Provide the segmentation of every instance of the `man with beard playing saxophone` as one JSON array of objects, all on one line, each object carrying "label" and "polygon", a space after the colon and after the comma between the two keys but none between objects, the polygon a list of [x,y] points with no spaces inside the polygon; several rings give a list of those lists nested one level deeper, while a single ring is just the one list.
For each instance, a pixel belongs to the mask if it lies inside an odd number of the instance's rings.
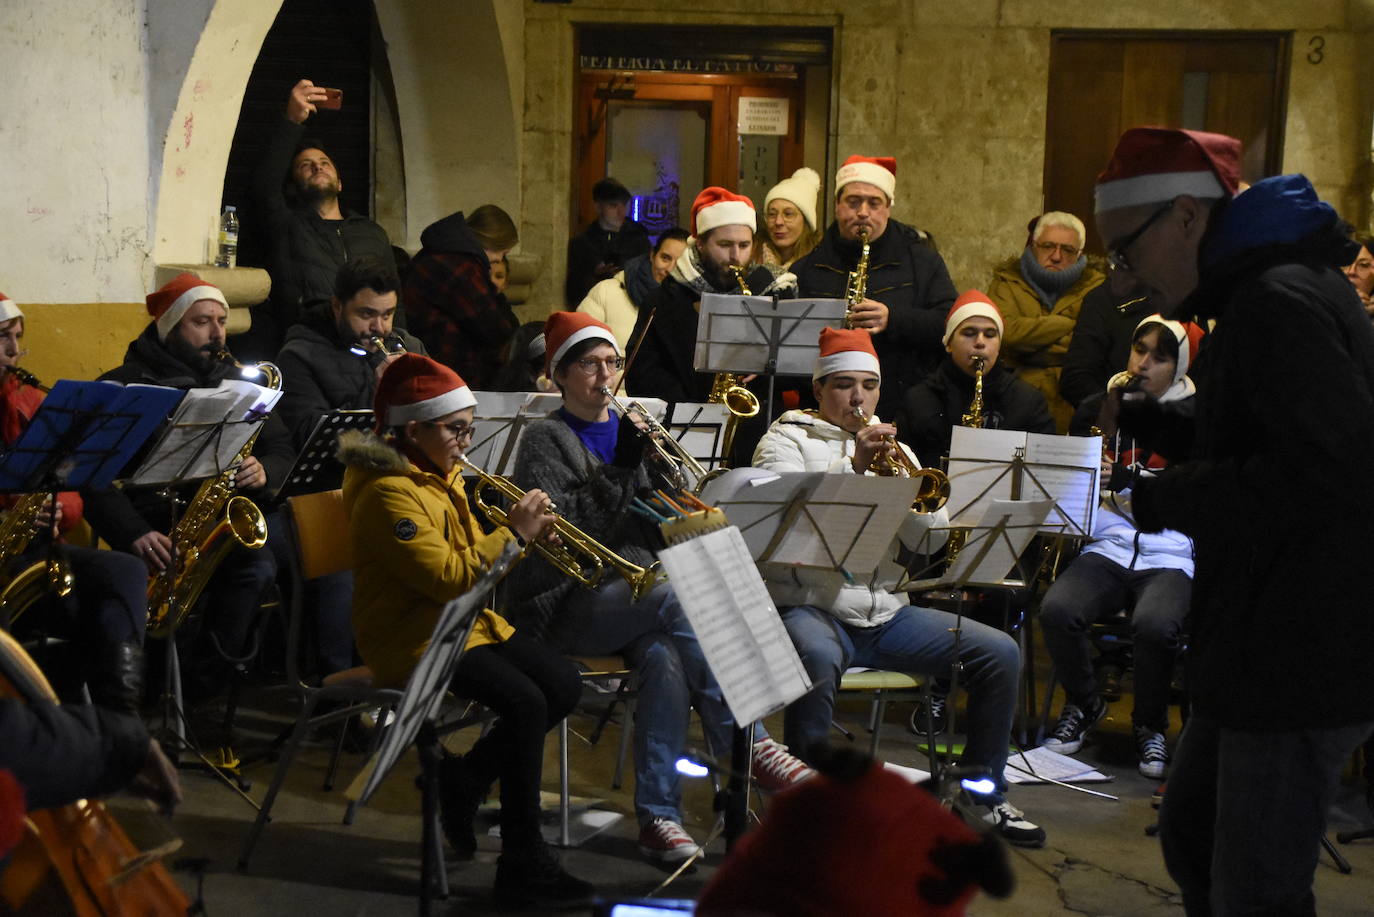
[{"label": "man with beard playing saxophone", "polygon": [[[126,554],[61,544],[56,554],[73,576],[72,591],[49,608],[47,596],[20,608],[27,600],[6,589],[6,619],[0,624],[21,633],[42,631],[67,638],[76,650],[76,665],[96,705],[127,713],[137,713],[142,698],[143,668],[142,646],[146,621],[146,574],[141,563]],[[28,426],[44,397],[35,379],[17,366],[24,353],[21,346],[27,320],[18,305],[0,292],[0,440],[10,448]],[[34,564],[47,562],[53,538],[60,539],[81,521],[83,502],[78,492],[59,492],[55,509],[48,503],[37,512],[28,531],[13,531],[13,540],[2,544],[5,583]],[[71,695],[66,672],[53,670],[48,673],[64,696]],[[7,500],[11,513],[22,500]],[[8,553],[22,542],[27,542],[16,555]],[[39,584],[47,584],[47,575],[40,575]]]},{"label": "man with beard playing saxophone", "polygon": [[[840,570],[761,571],[814,688],[786,709],[784,739],[805,761],[828,735],[840,676],[851,665],[933,675],[945,675],[958,660],[967,674],[969,728],[963,764],[987,768],[994,790],[974,798],[984,809],[983,819],[1009,843],[1030,847],[1043,846],[1046,833],[1006,801],[1004,771],[1017,696],[1020,657],[1016,641],[1004,632],[967,618],[908,604],[891,590],[903,573],[894,556],[897,548],[919,549],[929,527],[948,524],[944,509],[931,513],[911,513],[893,542],[893,557],[879,566],[870,582],[857,582]],[[904,448],[892,439],[897,430],[873,416],[880,397],[882,374],[871,336],[860,329],[822,329],[819,356],[812,376],[818,411],[788,411],[763,436],[754,455],[753,466],[777,472],[823,472],[839,474],[872,474],[875,460],[893,461],[892,452]]]},{"label": "man with beard playing saxophone", "polygon": [[[153,319],[138,338],[129,344],[124,363],[100,378],[123,383],[147,383],[177,388],[214,387],[227,378],[240,376],[241,369],[218,355],[224,352],[228,305],[221,290],[185,272],[147,296],[147,309]],[[226,555],[202,595],[200,605],[204,610],[203,651],[199,664],[182,666],[185,672],[194,674],[186,683],[190,694],[212,695],[225,686],[229,662],[244,655],[260,594],[275,577],[276,565],[269,547],[256,550],[235,547]],[[172,508],[157,487],[128,491],[115,488],[87,495],[87,515],[94,529],[110,546],[141,558],[151,576],[162,572],[172,561]],[[239,467],[233,483],[239,491],[261,505],[270,487],[283,481],[295,457],[288,433],[276,415],[268,415],[251,455]],[[180,500],[189,501],[200,483],[194,482],[178,488]],[[192,507],[178,508],[178,518]]]}]

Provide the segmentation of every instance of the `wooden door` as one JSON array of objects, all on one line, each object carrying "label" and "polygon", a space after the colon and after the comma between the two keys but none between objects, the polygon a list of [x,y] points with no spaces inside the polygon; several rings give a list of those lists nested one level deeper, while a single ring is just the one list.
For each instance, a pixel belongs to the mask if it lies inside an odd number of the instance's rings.
[{"label": "wooden door", "polygon": [[[765,191],[803,163],[803,87],[799,78],[781,79],[737,75],[642,72],[584,71],[580,77],[576,110],[577,140],[574,147],[572,226],[574,232],[596,218],[590,190],[597,180],[609,174],[625,184],[632,194],[630,216],[645,224],[653,236],[673,225],[688,226],[692,201],[703,187],[715,185],[752,196],[761,211]],[[740,134],[741,99],[755,116],[747,121],[746,129],[769,132]],[[757,115],[759,99],[778,100],[760,106],[780,115],[771,125]]]},{"label": "wooden door", "polygon": [[1052,37],[1044,176],[1044,210],[1065,210],[1083,218],[1088,227],[1088,249],[1100,253],[1102,245],[1092,221],[1094,183],[1122,132],[1129,127],[1153,125],[1213,131],[1237,137],[1243,144],[1242,178],[1249,183],[1280,171],[1286,100],[1288,36],[1274,33],[1057,33]]}]

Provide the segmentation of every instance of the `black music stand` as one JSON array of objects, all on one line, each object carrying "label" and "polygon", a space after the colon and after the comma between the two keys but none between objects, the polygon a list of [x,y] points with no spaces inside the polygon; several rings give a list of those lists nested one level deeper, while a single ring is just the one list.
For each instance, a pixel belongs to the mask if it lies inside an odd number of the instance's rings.
[{"label": "black music stand", "polygon": [[408,680],[392,724],[387,729],[373,757],[345,792],[346,798],[365,806],[413,740],[416,745],[421,768],[422,814],[422,852],[419,914],[426,917],[432,912],[433,897],[447,898],[448,888],[439,823],[439,765],[442,757],[436,721],[446,692],[481,611],[483,601],[522,552],[509,542],[494,564],[468,591],[444,605],[427,648]]},{"label": "black music stand", "polygon": [[282,500],[295,496],[336,489],[342,486],[344,467],[337,457],[337,443],[339,434],[346,430],[363,430],[372,428],[375,416],[371,409],[356,410],[340,409],[331,411],[319,417],[283,484],[276,492],[275,499]]},{"label": "black music stand", "polygon": [[[46,492],[54,504],[60,491],[84,488],[101,489],[110,486],[116,472],[131,460],[153,431],[185,394],[180,390],[154,386],[121,387],[112,383],[57,381],[23,433],[0,460],[0,493],[12,494]],[[49,565],[57,562],[58,538],[47,538]]]},{"label": "black music stand", "polygon": [[[163,429],[159,440],[125,481],[125,487],[157,487],[170,509],[169,534],[175,530],[182,501],[176,492],[177,486],[218,476],[231,467],[259,424],[263,423],[282,393],[247,382],[227,381],[216,387],[186,390],[175,414]],[[257,810],[258,805],[245,791],[251,784],[240,776],[237,758],[231,755],[219,763],[212,761],[188,733],[175,632],[167,634],[166,674],[162,699],[163,717],[161,736],[176,739],[175,762],[183,749],[191,751],[201,764]],[[175,628],[180,616],[174,588],[169,590],[169,618]],[[175,576],[180,560],[173,540],[172,555],[163,576]]]},{"label": "black music stand", "polygon": [[750,296],[707,293],[702,296],[694,359],[694,370],[706,373],[728,372],[744,374],[763,374],[768,376],[768,417],[772,416],[776,375],[810,376],[818,356],[820,330],[824,327],[841,328],[847,305],[843,299],[791,299],[774,296]]}]

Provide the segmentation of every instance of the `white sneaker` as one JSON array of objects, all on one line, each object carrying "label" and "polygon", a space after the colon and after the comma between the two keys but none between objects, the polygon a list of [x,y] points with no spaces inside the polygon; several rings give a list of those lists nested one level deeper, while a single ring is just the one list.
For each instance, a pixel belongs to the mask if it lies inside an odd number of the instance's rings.
[{"label": "white sneaker", "polygon": [[994,831],[1010,844],[1025,847],[1042,847],[1046,839],[1045,831],[1027,820],[1023,812],[1004,800],[994,805],[984,806],[989,810],[981,819],[992,826]]},{"label": "white sneaker", "polygon": [[752,775],[759,788],[767,792],[776,792],[815,776],[815,771],[789,752],[786,747],[769,738],[755,742],[752,748]]}]

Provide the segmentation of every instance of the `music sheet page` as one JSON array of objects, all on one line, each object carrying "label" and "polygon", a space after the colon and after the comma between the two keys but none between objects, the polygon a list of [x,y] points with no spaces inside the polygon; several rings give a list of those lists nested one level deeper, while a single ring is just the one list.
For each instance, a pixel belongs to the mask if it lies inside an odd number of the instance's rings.
[{"label": "music sheet page", "polygon": [[966,526],[976,524],[992,501],[1012,499],[1013,479],[1008,466],[1017,448],[1025,446],[1026,434],[1018,431],[989,430],[954,426],[952,432],[948,473],[952,493],[947,504],[951,525]]},{"label": "music sheet page", "polygon": [[1055,499],[1055,504],[1045,521],[1044,531],[1048,534],[1062,534],[1072,536],[1089,535],[1092,530],[1098,499],[1102,440],[1100,436],[1071,436],[1028,434],[1026,440],[1026,477],[1023,481],[1022,499],[1034,499],[1044,496]]},{"label": "music sheet page", "polygon": [[744,725],[777,711],[806,692],[811,684],[737,527],[729,526],[664,549],[658,555],[737,723]]}]

